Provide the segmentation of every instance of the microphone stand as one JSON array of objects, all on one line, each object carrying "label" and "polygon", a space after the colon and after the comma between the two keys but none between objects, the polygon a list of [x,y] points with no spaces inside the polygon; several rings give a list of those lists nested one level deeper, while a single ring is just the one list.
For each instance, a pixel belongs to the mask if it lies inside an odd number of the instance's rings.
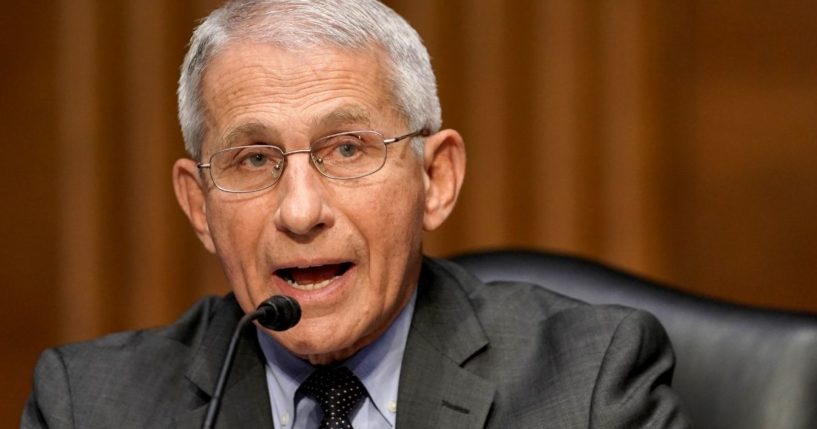
[{"label": "microphone stand", "polygon": [[253,312],[246,314],[240,319],[232,335],[213,394],[207,408],[206,415],[202,425],[202,429],[213,429],[220,407],[223,392],[233,361],[239,338],[243,330],[252,322],[257,319],[261,319],[261,324],[276,331],[282,331],[293,327],[300,319],[300,306],[293,298],[284,296],[274,296],[264,302]]}]

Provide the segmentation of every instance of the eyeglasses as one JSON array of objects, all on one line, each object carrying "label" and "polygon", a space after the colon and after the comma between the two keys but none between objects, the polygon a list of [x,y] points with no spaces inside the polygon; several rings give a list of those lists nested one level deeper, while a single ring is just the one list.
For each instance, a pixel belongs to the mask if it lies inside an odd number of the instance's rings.
[{"label": "eyeglasses", "polygon": [[412,137],[430,135],[427,130],[423,129],[393,138],[387,139],[378,131],[356,131],[334,134],[318,139],[311,144],[309,149],[301,149],[284,152],[280,147],[269,145],[253,145],[233,147],[220,150],[211,155],[208,163],[197,163],[199,169],[209,169],[211,178],[216,187],[222,191],[234,193],[243,193],[259,191],[273,186],[280,178],[286,166],[288,156],[301,153],[307,153],[318,172],[328,178],[342,180],[361,178],[377,172],[384,166],[387,155],[387,145]]}]

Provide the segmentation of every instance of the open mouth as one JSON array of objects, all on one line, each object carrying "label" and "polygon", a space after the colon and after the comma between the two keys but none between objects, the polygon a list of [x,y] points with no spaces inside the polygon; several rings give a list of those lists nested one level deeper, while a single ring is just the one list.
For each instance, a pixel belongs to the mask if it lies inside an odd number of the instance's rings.
[{"label": "open mouth", "polygon": [[332,264],[307,267],[299,267],[285,268],[277,270],[275,274],[283,279],[296,289],[309,291],[321,289],[327,286],[335,279],[343,275],[352,267],[353,263],[346,263]]}]

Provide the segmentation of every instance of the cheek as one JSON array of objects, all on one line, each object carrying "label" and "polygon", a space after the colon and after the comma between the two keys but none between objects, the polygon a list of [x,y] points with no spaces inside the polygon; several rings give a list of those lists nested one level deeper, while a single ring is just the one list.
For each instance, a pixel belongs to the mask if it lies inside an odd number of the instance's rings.
[{"label": "cheek", "polygon": [[214,201],[208,210],[208,222],[217,253],[223,264],[228,276],[239,270],[242,262],[246,263],[246,259],[256,249],[256,242],[263,236],[262,232],[266,221],[264,214],[266,211],[248,202],[239,203],[230,201]]},{"label": "cheek", "polygon": [[371,251],[393,256],[404,255],[413,251],[419,251],[419,241],[422,235],[423,208],[421,179],[417,177],[405,177],[400,180],[393,181],[396,185],[386,187],[375,193],[368,193],[366,204],[358,207],[366,207],[367,219],[365,223]]},{"label": "cheek", "polygon": [[248,312],[253,310],[261,299],[266,296],[269,292],[252,286],[262,284],[258,278],[263,275],[258,266],[259,257],[256,252],[264,235],[264,227],[267,223],[264,209],[251,201],[228,201],[220,200],[212,203],[208,212],[208,222],[219,262],[231,288],[244,311]]}]

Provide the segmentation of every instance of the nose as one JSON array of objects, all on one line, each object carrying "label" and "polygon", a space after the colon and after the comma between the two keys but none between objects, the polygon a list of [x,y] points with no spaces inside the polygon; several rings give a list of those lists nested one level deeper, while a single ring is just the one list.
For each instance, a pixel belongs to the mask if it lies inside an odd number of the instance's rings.
[{"label": "nose", "polygon": [[277,185],[278,204],[274,213],[274,221],[277,228],[291,235],[304,237],[313,235],[326,228],[331,227],[334,221],[334,216],[327,198],[323,181],[320,175],[310,164],[309,152],[288,157],[285,170]]}]

